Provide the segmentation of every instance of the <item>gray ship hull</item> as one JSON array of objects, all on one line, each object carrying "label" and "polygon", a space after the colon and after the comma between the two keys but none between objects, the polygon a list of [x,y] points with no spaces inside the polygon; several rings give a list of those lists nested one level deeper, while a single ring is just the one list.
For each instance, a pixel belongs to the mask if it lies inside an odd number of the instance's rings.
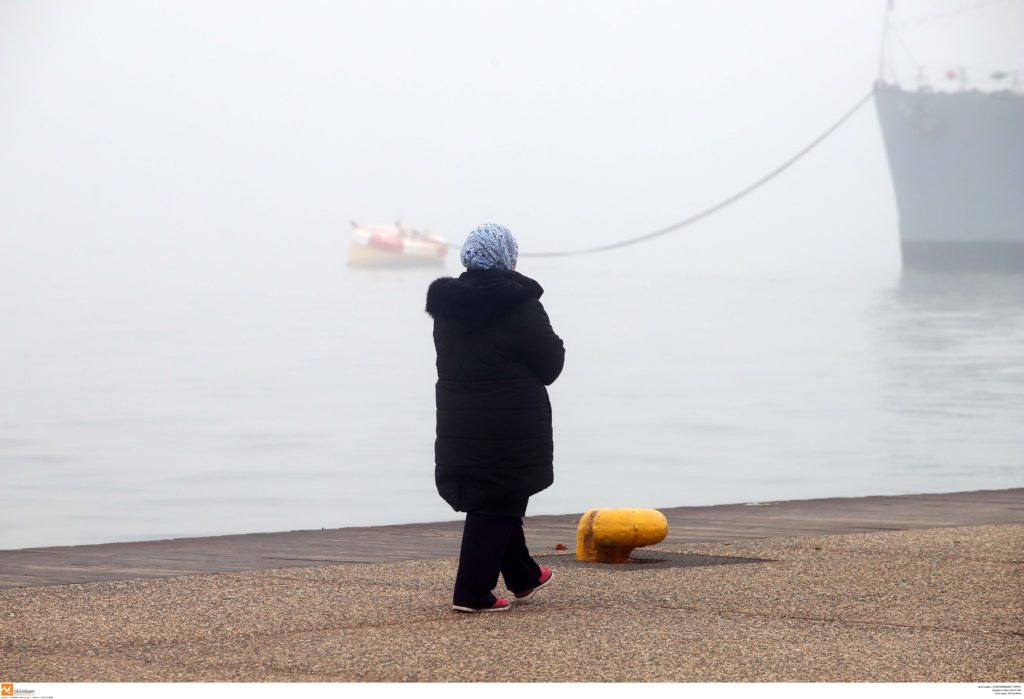
[{"label": "gray ship hull", "polygon": [[877,85],[874,96],[896,195],[903,266],[910,269],[1001,270],[1024,273],[1024,95],[1005,93],[907,91],[894,86]]}]

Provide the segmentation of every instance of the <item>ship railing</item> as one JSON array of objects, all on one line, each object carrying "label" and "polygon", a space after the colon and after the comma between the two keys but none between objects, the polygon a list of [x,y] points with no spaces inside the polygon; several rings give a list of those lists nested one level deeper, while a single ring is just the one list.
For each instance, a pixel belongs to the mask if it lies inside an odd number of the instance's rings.
[{"label": "ship railing", "polygon": [[1008,92],[1016,94],[1024,94],[1024,69],[984,68],[954,65],[956,66],[918,66],[912,74],[901,73],[893,75],[892,67],[881,82],[901,88],[926,92],[978,92],[987,93]]}]

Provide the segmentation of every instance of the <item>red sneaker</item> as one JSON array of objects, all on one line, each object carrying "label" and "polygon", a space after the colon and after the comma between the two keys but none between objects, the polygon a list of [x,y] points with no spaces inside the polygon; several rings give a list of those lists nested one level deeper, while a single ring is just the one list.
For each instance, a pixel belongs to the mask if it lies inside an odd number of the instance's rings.
[{"label": "red sneaker", "polygon": [[498,598],[492,606],[484,608],[479,608],[467,607],[453,604],[452,609],[453,611],[466,613],[481,613],[507,611],[511,608],[511,603],[509,600],[502,598]]},{"label": "red sneaker", "polygon": [[514,598],[517,603],[527,603],[535,592],[546,586],[553,578],[553,570],[547,566],[541,566],[541,573],[538,585],[524,591],[514,593]]}]

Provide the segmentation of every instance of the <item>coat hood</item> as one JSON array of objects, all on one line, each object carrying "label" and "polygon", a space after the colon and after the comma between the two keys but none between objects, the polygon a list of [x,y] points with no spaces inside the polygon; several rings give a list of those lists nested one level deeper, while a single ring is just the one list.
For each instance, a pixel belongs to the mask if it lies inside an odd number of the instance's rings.
[{"label": "coat hood", "polygon": [[506,314],[515,307],[531,299],[539,299],[543,293],[542,287],[535,281],[515,271],[493,270],[468,270],[457,278],[443,277],[433,281],[427,291],[426,312],[434,318],[469,324],[483,323]]}]

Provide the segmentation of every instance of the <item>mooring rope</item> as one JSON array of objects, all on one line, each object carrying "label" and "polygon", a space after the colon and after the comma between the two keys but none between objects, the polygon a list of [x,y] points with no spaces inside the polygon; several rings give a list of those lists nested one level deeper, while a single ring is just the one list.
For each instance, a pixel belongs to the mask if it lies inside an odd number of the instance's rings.
[{"label": "mooring rope", "polygon": [[[683,220],[649,233],[615,242],[597,246],[572,250],[539,252],[520,252],[519,257],[562,257],[588,254],[616,249],[641,243],[668,234],[695,223],[733,204],[758,189],[793,165],[824,141],[847,121],[866,103],[871,99],[874,91],[870,91],[862,97],[841,117],[820,135],[790,158],[752,184],[712,206]],[[459,249],[461,245],[450,244],[452,248]]]}]

